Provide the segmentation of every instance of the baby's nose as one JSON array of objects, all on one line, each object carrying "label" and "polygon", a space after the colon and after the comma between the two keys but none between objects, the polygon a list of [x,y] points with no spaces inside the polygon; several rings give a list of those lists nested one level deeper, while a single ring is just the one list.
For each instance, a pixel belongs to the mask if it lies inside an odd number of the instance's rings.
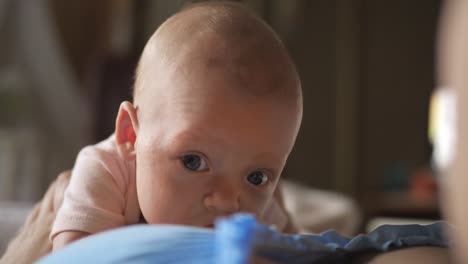
[{"label": "baby's nose", "polygon": [[240,193],[240,188],[235,184],[229,181],[220,180],[213,188],[210,193],[207,194],[204,199],[204,203],[206,207],[215,210],[219,213],[225,215],[231,214],[235,212],[239,211],[240,207],[239,203]]}]

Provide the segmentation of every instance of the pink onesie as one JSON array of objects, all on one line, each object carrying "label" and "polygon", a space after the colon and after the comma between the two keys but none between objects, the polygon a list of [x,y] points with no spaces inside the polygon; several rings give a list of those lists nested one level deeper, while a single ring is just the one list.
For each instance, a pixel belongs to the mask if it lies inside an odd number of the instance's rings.
[{"label": "pink onesie", "polygon": [[91,234],[125,225],[138,223],[140,218],[140,210],[136,193],[135,162],[129,162],[121,159],[116,148],[115,135],[112,135],[107,139],[95,145],[86,147],[80,151],[73,169],[70,184],[66,190],[63,203],[57,214],[50,236],[51,239],[61,232],[68,231],[79,231]]}]

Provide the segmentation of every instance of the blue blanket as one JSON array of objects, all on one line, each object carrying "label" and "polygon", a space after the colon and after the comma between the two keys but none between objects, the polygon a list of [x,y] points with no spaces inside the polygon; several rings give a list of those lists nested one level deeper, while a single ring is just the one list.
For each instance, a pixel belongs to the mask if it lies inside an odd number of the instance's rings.
[{"label": "blue blanket", "polygon": [[366,235],[361,235],[351,238],[344,237],[334,231],[330,231],[316,235],[287,235],[277,232],[274,228],[257,223],[251,215],[239,214],[228,218],[218,220],[214,230],[194,227],[170,225],[135,225],[100,233],[80,240],[40,260],[40,264],[63,263],[202,263],[246,264],[253,253],[279,263],[346,263],[348,255],[366,252],[382,252],[394,249],[416,246],[424,246],[447,247],[449,243],[443,236],[444,223],[440,222],[425,226],[417,225],[386,225],[378,228]]}]

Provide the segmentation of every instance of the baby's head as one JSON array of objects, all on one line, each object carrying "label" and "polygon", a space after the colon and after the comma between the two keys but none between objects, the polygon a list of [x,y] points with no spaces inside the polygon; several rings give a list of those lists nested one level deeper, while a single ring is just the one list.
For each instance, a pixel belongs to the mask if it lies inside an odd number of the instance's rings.
[{"label": "baby's head", "polygon": [[302,99],[299,77],[286,49],[273,31],[250,11],[238,4],[226,2],[211,2],[190,6],[170,18],[156,31],[147,44],[141,57],[137,71],[133,104],[126,102],[122,103],[116,122],[116,139],[121,156],[128,160],[136,159],[137,190],[140,207],[144,217],[150,223],[167,223],[200,226],[211,226],[216,217],[240,211],[254,213],[260,220],[271,199],[286,161],[296,139],[302,116]]}]

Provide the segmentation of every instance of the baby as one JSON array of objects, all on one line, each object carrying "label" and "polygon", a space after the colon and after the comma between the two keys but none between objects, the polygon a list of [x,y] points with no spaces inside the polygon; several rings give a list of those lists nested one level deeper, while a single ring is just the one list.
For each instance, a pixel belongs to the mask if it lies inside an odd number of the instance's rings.
[{"label": "baby", "polygon": [[122,102],[117,116],[115,133],[103,142],[85,148],[79,153],[63,203],[57,214],[51,234],[54,250],[82,237],[116,227],[144,222],[151,224],[178,224],[212,228],[215,218],[242,211],[254,214],[262,222],[276,225],[281,231],[287,223],[287,216],[274,196],[280,176],[296,138],[302,118],[302,97],[299,77],[285,47],[273,31],[250,11],[238,4],[226,2],[211,2],[192,5],[176,14],[163,23],[146,44],[137,68],[133,103]]}]

